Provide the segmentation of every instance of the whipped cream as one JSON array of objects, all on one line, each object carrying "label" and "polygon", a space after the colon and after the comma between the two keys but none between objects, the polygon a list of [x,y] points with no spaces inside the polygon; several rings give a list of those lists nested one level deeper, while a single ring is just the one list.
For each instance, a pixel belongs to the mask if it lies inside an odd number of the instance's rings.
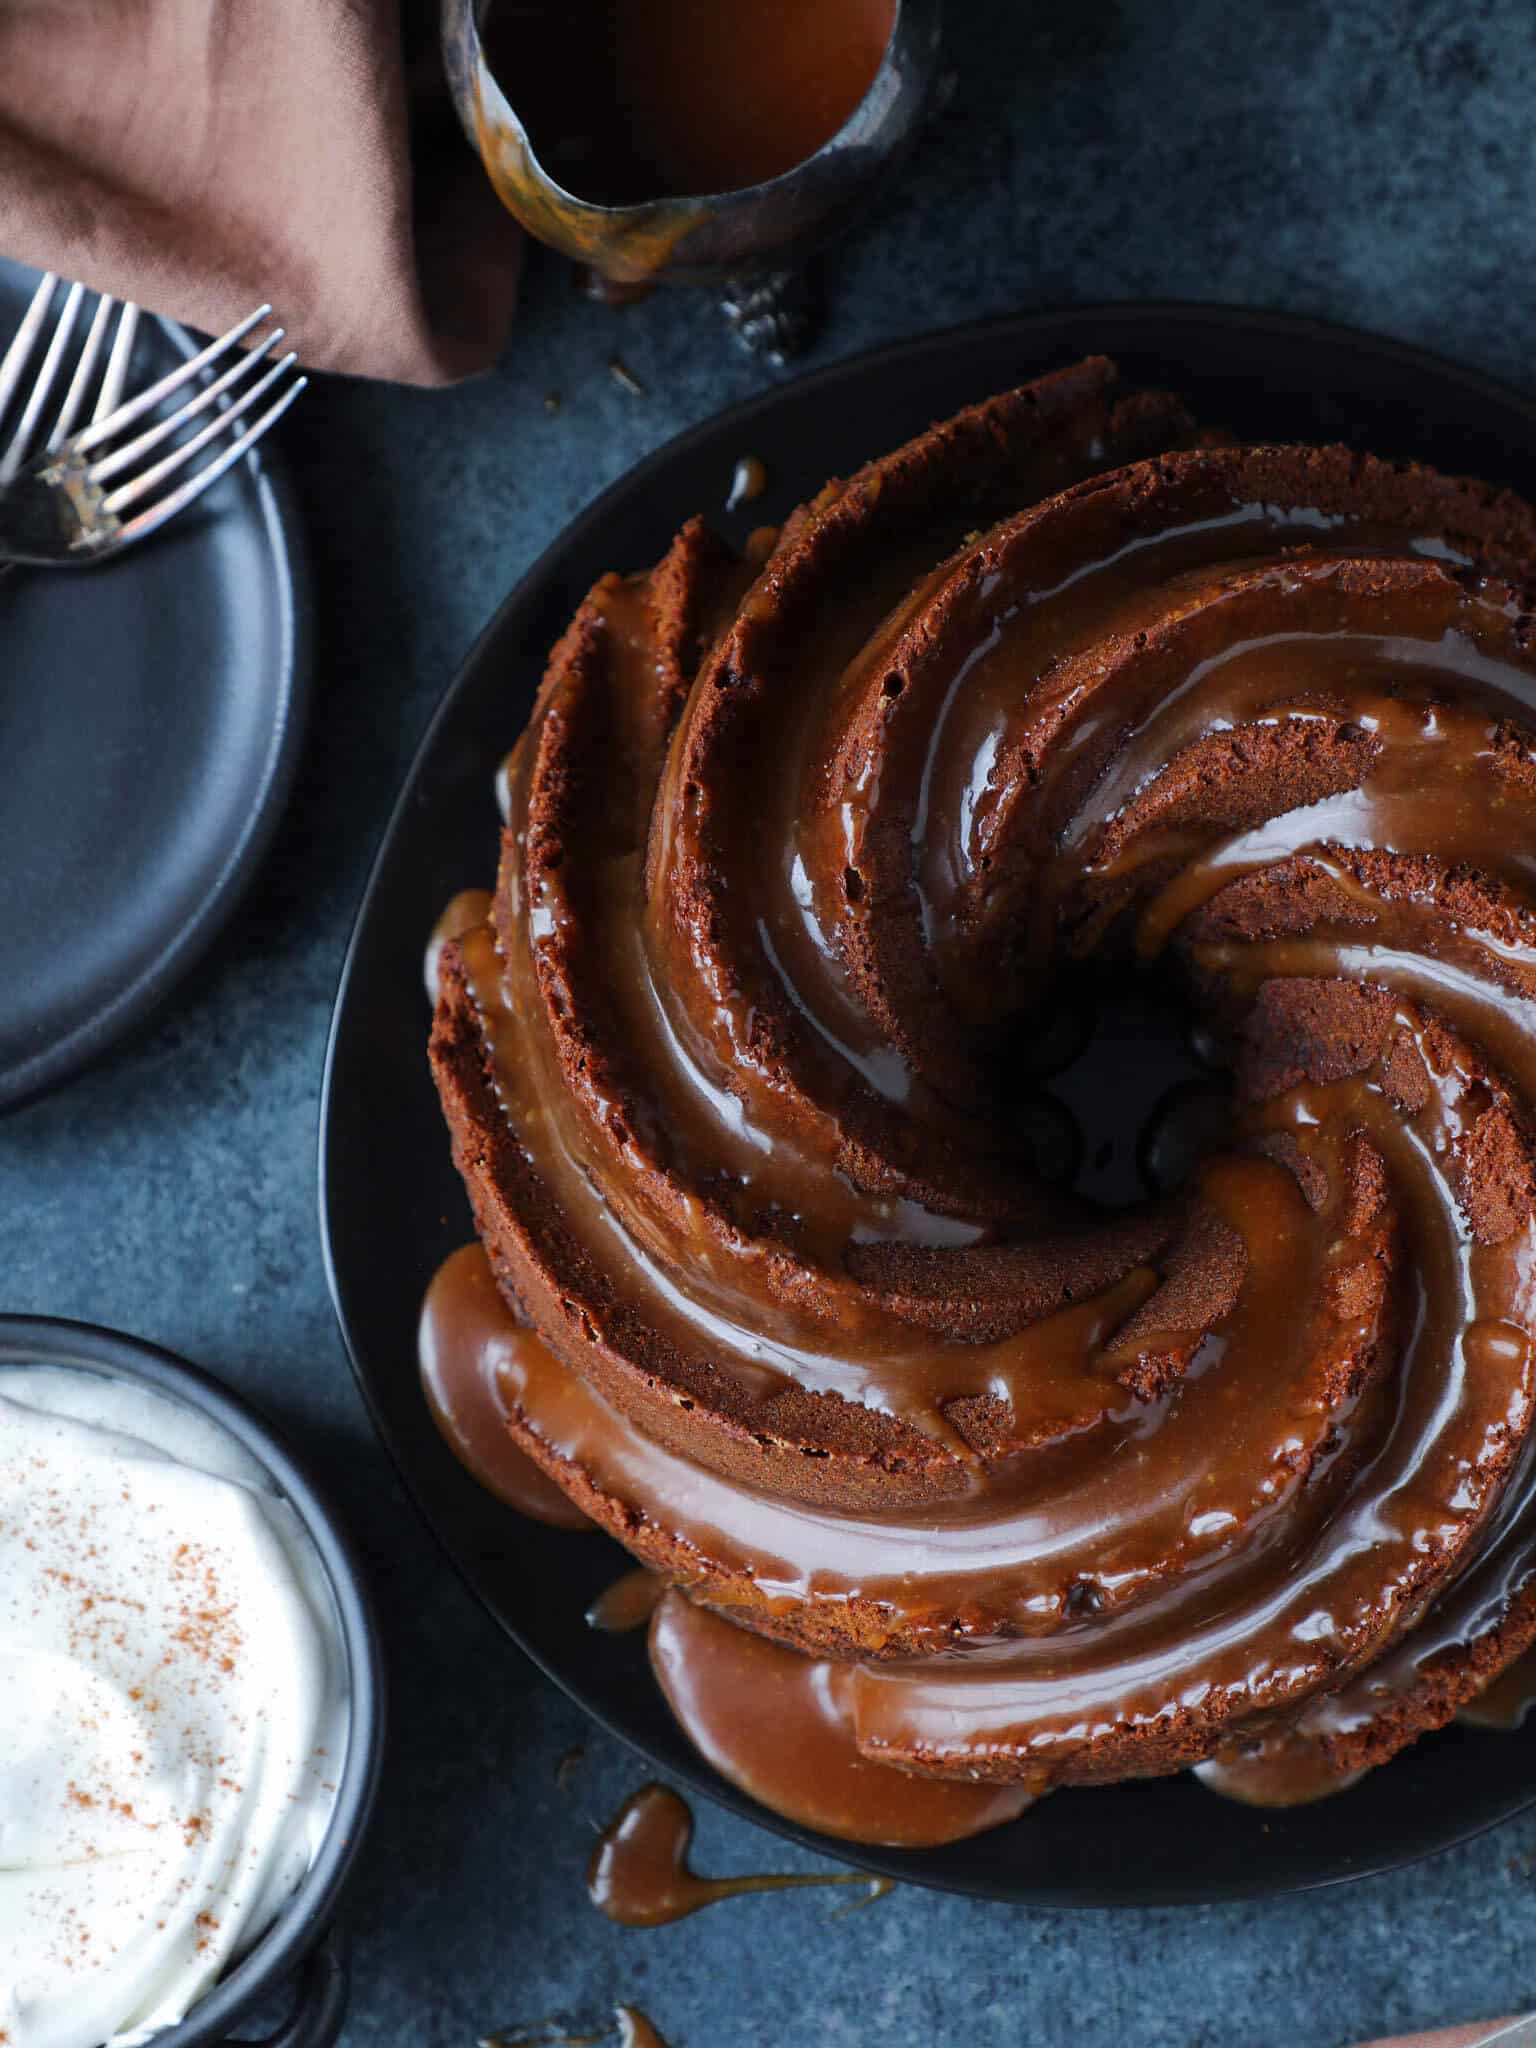
[{"label": "whipped cream", "polygon": [[308,1534],[259,1464],[211,1419],[156,1391],[84,1368],[0,1366],[0,2042],[7,2048],[122,2048],[179,2019],[271,1922],[312,1863],[334,1807],[347,1730],[343,1656],[330,1590]]}]

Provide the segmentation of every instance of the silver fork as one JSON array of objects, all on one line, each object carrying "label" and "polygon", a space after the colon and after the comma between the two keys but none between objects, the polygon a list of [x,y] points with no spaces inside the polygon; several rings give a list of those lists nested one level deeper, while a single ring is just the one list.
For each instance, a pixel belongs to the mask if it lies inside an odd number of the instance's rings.
[{"label": "silver fork", "polygon": [[[269,361],[285,330],[275,326],[245,352],[237,346],[272,313],[265,304],[184,363],[126,401],[122,398],[139,317],[138,307],[105,296],[98,301],[56,413],[50,407],[64,372],[85,296],[82,285],[69,283],[50,327],[50,316],[61,280],[45,273],[11,345],[0,360],[0,437],[16,403],[20,414],[0,457],[0,565],[80,566],[101,561],[153,533],[200,497],[268,431],[304,389],[308,379],[294,375],[295,353]],[[182,434],[205,413],[211,415],[184,439]],[[141,421],[146,423],[130,440],[121,438]],[[188,470],[207,450],[210,459]]]}]

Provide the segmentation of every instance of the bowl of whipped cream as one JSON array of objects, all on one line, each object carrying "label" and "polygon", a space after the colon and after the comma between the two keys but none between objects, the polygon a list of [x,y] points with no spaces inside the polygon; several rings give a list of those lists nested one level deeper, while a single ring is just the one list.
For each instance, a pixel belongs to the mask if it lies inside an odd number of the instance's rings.
[{"label": "bowl of whipped cream", "polygon": [[283,1443],[236,1398],[192,1366],[137,1340],[81,1324],[0,1315],[0,2044],[14,2048],[197,2048],[286,2003],[271,2048],[329,2048],[344,2022],[348,1972],[333,1916],[374,1800],[382,1743],[383,1681],[376,1633],[359,1572],[332,1514]]}]

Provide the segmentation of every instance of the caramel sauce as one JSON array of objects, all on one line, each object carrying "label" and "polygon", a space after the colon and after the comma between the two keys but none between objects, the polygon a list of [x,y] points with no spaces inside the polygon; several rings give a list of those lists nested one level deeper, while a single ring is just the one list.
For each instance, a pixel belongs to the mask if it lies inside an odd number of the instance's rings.
[{"label": "caramel sauce", "polygon": [[673,1790],[652,1783],[628,1800],[602,1834],[588,1869],[588,1892],[593,1903],[610,1919],[633,1928],[665,1925],[726,1899],[762,1892],[877,1883],[861,1874],[795,1875],[751,1874],[733,1878],[709,1879],[694,1873],[687,1859],[695,1825],[690,1809]]},{"label": "caramel sauce", "polygon": [[1200,1162],[1225,1141],[1230,1130],[1227,1083],[1208,1076],[1175,1084],[1156,1105],[1138,1141],[1139,1164],[1147,1186],[1159,1193],[1169,1193],[1192,1181]]},{"label": "caramel sauce", "polygon": [[624,1633],[646,1625],[650,1620],[665,1590],[664,1583],[652,1572],[641,1569],[626,1573],[601,1593],[586,1610],[585,1618],[589,1626],[606,1633]]},{"label": "caramel sauce", "polygon": [[852,1701],[853,1666],[812,1658],[734,1625],[672,1591],[664,1596],[651,1623],[650,1651],[653,1670],[678,1721],[700,1752],[727,1779],[771,1810],[818,1832],[859,1843],[917,1849],[959,1840],[1011,1821],[1032,1803],[1035,1792],[1025,1783],[988,1784],[913,1777],[868,1760],[857,1748]]},{"label": "caramel sauce", "polygon": [[591,1522],[513,1441],[507,1430],[506,1382],[529,1352],[544,1349],[541,1338],[515,1321],[501,1298],[483,1248],[476,1242],[453,1253],[436,1274],[424,1302],[419,1331],[419,1354],[422,1385],[432,1417],[456,1456],[483,1486],[521,1514],[562,1529],[587,1529]]},{"label": "caramel sauce", "polygon": [[734,468],[731,484],[724,508],[728,514],[759,497],[768,483],[768,472],[761,459],[752,454],[739,459]]},{"label": "caramel sauce", "polygon": [[737,190],[775,178],[809,158],[840,129],[873,84],[895,21],[895,0],[594,0],[493,0],[481,33],[487,61],[548,175],[577,198],[608,207]]},{"label": "caramel sauce", "polygon": [[1281,1737],[1272,1743],[1260,1742],[1211,1759],[1195,1767],[1192,1775],[1208,1790],[1237,1803],[1277,1809],[1314,1803],[1342,1792],[1365,1775],[1363,1771],[1341,1771],[1331,1767],[1320,1747],[1288,1741]]},{"label": "caramel sauce", "polygon": [[443,952],[446,945],[485,923],[490,913],[491,893],[483,889],[464,889],[452,898],[430,931],[424,958],[423,977],[428,999],[435,1005],[440,995],[440,970]]},{"label": "caramel sauce", "polygon": [[[1262,1551],[1235,1558],[1239,1605],[1206,1605],[1193,1585],[1165,1587],[1157,1633],[1111,1620],[1071,1675],[1081,1725],[1103,1726],[1199,1687],[1242,1688],[1248,1698],[1297,1701],[1303,1735],[1344,1726],[1343,1715],[1379,1712],[1399,1615],[1416,1611],[1413,1595],[1429,1528],[1466,1550],[1506,1490],[1509,1416],[1517,1437],[1529,1427],[1533,1394],[1531,1344],[1520,1328],[1536,1271],[1536,1224],[1529,1220],[1499,1246],[1476,1245],[1444,1173],[1479,1086],[1454,1064],[1437,1073],[1426,1059],[1427,1101],[1409,1116],[1390,1101],[1379,1077],[1291,1090],[1266,1108],[1259,1124],[1325,1152],[1344,1130],[1368,1130],[1406,1202],[1413,1289],[1397,1411],[1371,1448],[1370,1483],[1342,1497],[1315,1480],[1294,1508],[1308,1534],[1308,1566],[1298,1571],[1289,1547],[1266,1569]],[[1061,1681],[1033,1646],[1004,1645],[910,1674],[892,1667],[859,1667],[855,1685],[860,1741],[958,1759],[1027,1726],[1048,1740],[1058,1711],[1051,1696]],[[1315,1299],[1320,1279],[1301,1275],[1282,1255],[1267,1315],[1283,1321],[1286,1274],[1298,1300]],[[1267,1227],[1249,1228],[1250,1283],[1266,1270]],[[1307,1702],[1340,1668],[1370,1665],[1354,1686]],[[1233,1323],[1257,1300],[1251,1283],[1225,1331],[1227,1367],[1242,1353]],[[1404,1008],[1397,1026],[1410,1041],[1423,1036],[1418,1014]],[[1251,1326],[1252,1357],[1274,1357],[1260,1322]],[[1428,1654],[1426,1642],[1409,1638],[1415,1658]],[[1497,1355],[1499,1371],[1478,1369]]]},{"label": "caramel sauce", "polygon": [[[906,1777],[860,1757],[854,1740],[851,1696],[853,1669],[805,1657],[736,1628],[667,1590],[654,1574],[641,1570],[622,1575],[587,1611],[591,1626],[620,1631],[651,1622],[651,1658],[666,1697],[692,1739],[725,1776],[775,1811],[837,1837],[913,1848],[958,1839],[1011,1820],[1031,1802],[1032,1792],[1020,1784],[982,1786]],[[422,1379],[435,1418],[450,1444],[479,1481],[520,1512],[565,1528],[590,1524],[513,1441],[506,1426],[530,1398],[547,1417],[541,1393],[557,1378],[580,1410],[585,1393],[536,1336],[515,1321],[497,1289],[482,1247],[477,1242],[452,1255],[435,1277],[424,1305],[421,1335]],[[566,1444],[580,1462],[586,1447],[572,1436]],[[675,1882],[698,1883],[684,1870]]]},{"label": "caramel sauce", "polygon": [[[962,1343],[890,1313],[854,1278],[850,1257],[873,1241],[935,1256],[1007,1253],[992,1223],[856,1183],[838,1164],[836,1117],[792,1116],[764,1054],[751,974],[725,978],[698,934],[669,919],[664,877],[694,844],[679,740],[668,740],[646,584],[610,579],[591,602],[608,665],[611,799],[583,876],[525,869],[521,835],[506,841],[496,928],[467,931],[458,949],[503,1110],[570,1232],[626,1317],[763,1401],[801,1388],[904,1419],[953,1458],[953,1489],[913,1518],[781,1497],[716,1468],[708,1431],[685,1457],[616,1412],[586,1373],[538,1342],[503,1345],[494,1373],[465,1373],[466,1397],[603,1500],[615,1522],[655,1524],[749,1592],[766,1621],[805,1601],[845,1618],[849,1662],[806,1659],[668,1594],[652,1618],[652,1662],[681,1724],[720,1771],[774,1810],[850,1840],[942,1841],[1009,1819],[1075,1753],[1131,1727],[1162,1730],[1216,1704],[1288,1716],[1286,1735],[1202,1765],[1209,1788],[1258,1804],[1296,1804],[1352,1781],[1325,1765],[1330,1743],[1383,1716],[1437,1655],[1494,1625],[1536,1556],[1528,1457],[1512,1462],[1536,1403],[1536,1222],[1476,1229],[1458,1176],[1491,1101],[1478,1049],[1536,1100],[1536,947],[1525,924],[1432,918],[1421,888],[1375,882],[1351,855],[1378,845],[1466,864],[1530,896],[1529,793],[1509,772],[1500,723],[1536,700],[1505,606],[1410,537],[1369,537],[1299,508],[1193,504],[1166,534],[1106,537],[1102,559],[1031,554],[1033,586],[1009,585],[1011,535],[996,539],[940,653],[893,695],[882,746],[842,753],[842,718],[872,675],[906,676],[950,566],[898,603],[913,564],[856,593],[810,656],[771,790],[717,830],[731,898],[764,967],[838,1072],[939,1133],[955,1128],[910,1063],[854,1005],[839,925],[844,858],[883,823],[909,830],[922,925],[940,979],[963,1011],[994,999],[988,925],[1023,929],[1034,966],[1079,883],[1122,891],[1150,960],[1246,877],[1299,858],[1334,891],[1329,916],[1252,937],[1187,940],[1196,973],[1243,1006],[1278,982],[1368,982],[1391,1001],[1391,1056],[1333,1082],[1287,1076],[1228,1115],[1225,1147],[1175,1136],[1165,1174],[1240,1244],[1244,1278],[1232,1307],[1160,1331],[1186,1358],[1171,1384],[1128,1390],[1122,1334],[1167,1280],[1151,1259],[1004,1339]],[[1170,759],[1237,726],[1344,722],[1362,744],[1357,785],[1233,829],[1165,825],[1114,837]],[[604,1837],[592,1883],[650,1925],[723,1894],[686,1868],[687,1809],[656,1787]],[[556,1055],[544,1001],[570,927],[596,957],[668,1168],[644,1152],[631,1100]],[[1175,592],[1188,652],[1178,683],[1125,703],[1077,656],[1107,633],[1134,649]],[[1384,1165],[1400,1252],[1380,1326],[1354,1301],[1379,1252],[1351,1216],[1346,1151],[1363,1133]],[[958,1397],[994,1399],[1009,1414],[1016,1456],[982,1457],[945,1412]],[[540,713],[510,770],[511,816],[525,817]],[[1374,564],[1370,601],[1340,598],[1345,544]],[[1003,1755],[1020,1782],[976,1784],[977,1761]],[[1038,857],[993,887],[1020,832]],[[1401,1334],[1401,1359],[1385,1384],[1366,1369]],[[775,1284],[783,1249],[818,1291]],[[914,1757],[947,1777],[906,1780],[888,1766]],[[1321,1386],[1314,1361],[1325,1341],[1339,1374]]]},{"label": "caramel sauce", "polygon": [[1510,1732],[1522,1727],[1536,1701],[1536,1652],[1528,1651],[1505,1669],[1476,1697],[1460,1708],[1457,1719],[1478,1728]]},{"label": "caramel sauce", "polygon": [[[556,1454],[587,1466],[602,1489],[622,1500],[648,1499],[659,1484],[669,1526],[697,1534],[705,1554],[734,1556],[762,1583],[821,1584],[828,1595],[882,1600],[898,1614],[967,1607],[984,1584],[1008,1583],[1015,1624],[1037,1635],[1061,1615],[1070,1588],[1092,1586],[1104,1618],[1181,1579],[1198,1557],[1240,1567],[1235,1541],[1302,1499],[1295,1452],[1299,1426],[1319,1445],[1348,1418],[1295,1407],[1307,1333],[1289,1311],[1338,1234],[1333,1212],[1308,1213],[1289,1172],[1264,1160],[1232,1157],[1207,1167],[1201,1187],[1249,1246],[1251,1277],[1222,1341],[1225,1370],[1192,1377],[1151,1411],[1095,1366],[1112,1331],[1148,1296],[1154,1276],[1133,1274],[1106,1294],[1043,1319],[1004,1344],[958,1346],[876,1319],[865,1342],[845,1330],[842,1353],[812,1352],[766,1333],[740,1363],[759,1375],[780,1359],[787,1377],[915,1416],[942,1394],[1002,1389],[1037,1442],[1060,1437],[1072,1450],[1043,1494],[1038,1478],[1000,1472],[914,1530],[792,1509],[696,1471],[617,1422],[590,1388],[530,1357],[522,1395]],[[534,1144],[574,1226],[588,1216],[594,1257],[612,1244],[616,1193],[600,1217],[589,1185],[546,1141],[564,1105],[552,1083],[541,1083],[505,993],[498,956],[481,934],[472,934],[463,953],[496,1057],[503,1097],[525,1142]],[[647,1319],[684,1340],[701,1329],[726,1361],[744,1303],[714,1305],[704,1258],[685,1297],[635,1240],[617,1282],[629,1295],[645,1290]],[[1091,1439],[1095,1428],[1145,1440],[1155,1424],[1156,1455],[1115,1462]],[[1388,1546],[1376,1544],[1366,1563],[1341,1533],[1336,1554],[1361,1579],[1389,1579]],[[1522,1240],[1484,1263],[1517,1295],[1525,1252]],[[1505,1423],[1486,1409],[1457,1414],[1462,1430],[1487,1429],[1502,1443]],[[1316,1651],[1296,1664],[1293,1685],[1332,1666]],[[1405,1527],[1399,1557],[1408,1572],[1419,1554],[1415,1530]],[[1098,1563],[1110,1543],[1119,1562],[1113,1585],[1105,1585]],[[1225,1571],[1206,1582],[1214,1609],[1225,1607]],[[1458,1237],[1465,1229],[1442,1199],[1434,1211]],[[1405,1430],[1404,1456],[1432,1456]],[[1446,1516],[1470,1531],[1473,1515],[1446,1505]],[[1234,1676],[1251,1646],[1232,1638]],[[990,1653],[965,1660],[967,1668],[990,1669]],[[1420,1178],[1418,1151],[1409,1146],[1408,1174]],[[861,1672],[860,1702],[878,1674]],[[1436,1411],[1431,1367],[1423,1398]],[[881,1329],[889,1349],[864,1349]]]},{"label": "caramel sauce", "polygon": [[667,2044],[651,2019],[636,2007],[621,2005],[614,2010],[619,2029],[619,2048],[667,2048]]}]

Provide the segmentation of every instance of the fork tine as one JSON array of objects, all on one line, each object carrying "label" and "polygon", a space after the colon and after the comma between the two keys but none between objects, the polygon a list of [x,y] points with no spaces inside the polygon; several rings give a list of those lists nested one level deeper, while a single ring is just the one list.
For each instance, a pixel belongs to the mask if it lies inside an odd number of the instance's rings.
[{"label": "fork tine", "polygon": [[101,421],[117,408],[121,401],[128,373],[140,318],[140,308],[132,302],[124,302],[122,316],[109,356],[102,383],[92,415],[93,422]]},{"label": "fork tine", "polygon": [[58,281],[57,274],[49,272],[41,278],[20,326],[0,363],[0,419],[2,419],[18,386]]},{"label": "fork tine", "polygon": [[113,312],[118,303],[114,297],[103,296],[99,301],[69,387],[57,419],[45,445],[45,452],[52,453],[66,437],[82,409]]},{"label": "fork tine", "polygon": [[84,290],[83,284],[71,283],[38,374],[26,401],[20,421],[0,465],[0,486],[8,484],[19,470],[31,444],[55,382],[75,325]]},{"label": "fork tine", "polygon": [[[236,362],[168,418],[158,422],[133,439],[89,467],[91,483],[100,486],[126,469],[131,469],[141,457],[179,430],[257,367],[286,332],[281,326],[270,331],[253,349],[239,356]],[[226,421],[235,415],[226,411],[222,418]]]},{"label": "fork tine", "polygon": [[120,529],[119,544],[125,544],[143,538],[192,503],[246,454],[249,450],[288,409],[307,386],[308,378],[301,375],[263,415],[243,432],[211,462],[162,499],[127,523]]},{"label": "fork tine", "polygon": [[178,444],[162,459],[102,498],[102,512],[116,516],[141,500],[167,478],[183,467],[229,425],[246,413],[296,361],[296,353],[290,352],[275,364],[234,404],[228,407],[188,440]]},{"label": "fork tine", "polygon": [[102,441],[114,436],[192,380],[205,368],[235,345],[273,309],[264,303],[224,335],[207,345],[193,357],[126,402],[94,421],[75,441],[75,451],[83,455]]}]

